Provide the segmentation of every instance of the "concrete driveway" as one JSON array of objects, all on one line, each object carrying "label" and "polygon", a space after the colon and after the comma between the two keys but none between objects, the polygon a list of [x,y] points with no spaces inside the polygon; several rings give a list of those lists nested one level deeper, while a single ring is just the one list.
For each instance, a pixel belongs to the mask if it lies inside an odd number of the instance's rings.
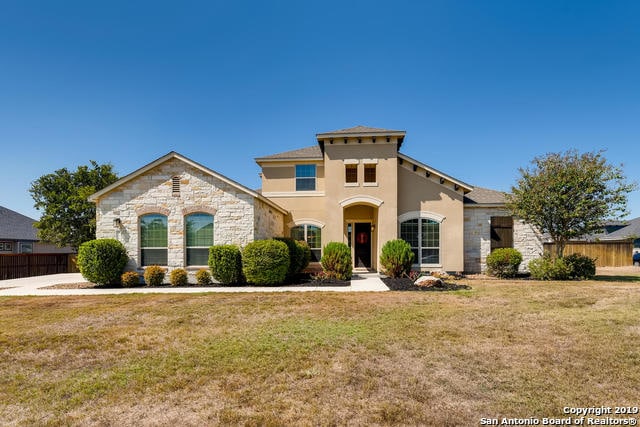
[{"label": "concrete driveway", "polygon": [[263,287],[248,286],[244,287],[185,287],[147,288],[143,287],[135,288],[93,289],[41,289],[49,286],[61,284],[85,282],[86,280],[78,273],[68,273],[0,281],[0,296],[44,296],[67,295],[94,295],[117,294],[148,293],[197,293],[220,292],[299,292],[318,291],[355,292],[388,291],[389,289],[380,279],[379,274],[375,273],[358,274],[353,276],[351,286],[327,287],[303,287],[299,286]]}]

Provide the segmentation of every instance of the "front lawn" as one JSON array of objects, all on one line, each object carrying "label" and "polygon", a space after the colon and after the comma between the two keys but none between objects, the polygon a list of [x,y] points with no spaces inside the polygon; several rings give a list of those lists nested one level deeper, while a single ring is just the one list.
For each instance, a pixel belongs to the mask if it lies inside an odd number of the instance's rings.
[{"label": "front lawn", "polygon": [[64,297],[4,297],[0,299],[0,424],[189,425],[354,425],[399,424],[422,425],[478,425],[481,418],[512,417],[565,417],[563,407],[639,405],[640,397],[640,283],[614,280],[567,283],[518,282],[473,280],[470,290],[447,292],[192,294],[170,294]]}]

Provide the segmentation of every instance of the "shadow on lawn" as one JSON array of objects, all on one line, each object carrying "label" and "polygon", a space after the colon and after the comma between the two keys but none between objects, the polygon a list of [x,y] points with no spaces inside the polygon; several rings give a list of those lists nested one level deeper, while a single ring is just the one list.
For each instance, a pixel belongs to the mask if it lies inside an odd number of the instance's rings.
[{"label": "shadow on lawn", "polygon": [[608,282],[619,282],[636,283],[640,283],[640,276],[628,275],[597,275],[594,279],[595,281]]}]

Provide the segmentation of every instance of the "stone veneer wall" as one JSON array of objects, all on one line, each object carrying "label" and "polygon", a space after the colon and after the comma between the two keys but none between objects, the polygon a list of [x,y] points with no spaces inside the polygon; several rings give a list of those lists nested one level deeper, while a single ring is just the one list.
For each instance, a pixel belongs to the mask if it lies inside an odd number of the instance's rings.
[{"label": "stone veneer wall", "polygon": [[[264,235],[278,235],[277,218],[283,223],[282,214],[267,206],[271,210],[260,207],[254,210],[255,206],[262,203],[251,195],[177,159],[172,159],[126,183],[101,198],[97,204],[97,238],[116,238],[125,245],[130,258],[127,270],[139,269],[139,247],[138,216],[149,213],[161,213],[168,216],[168,269],[185,267],[184,215],[196,212],[205,212],[214,214],[214,244],[236,244],[242,246]],[[172,195],[172,179],[175,175],[180,177],[180,195]],[[122,225],[119,229],[113,225],[114,218],[120,218]]]},{"label": "stone veneer wall", "polygon": [[[492,216],[510,216],[504,208],[492,207],[464,207],[464,260],[465,272],[477,273],[486,271],[486,258],[491,249],[491,240],[490,233]],[[523,260],[519,270],[525,271],[530,260],[540,257],[543,252],[542,236],[534,227],[514,218],[513,230],[514,248],[522,252]]]},{"label": "stone veneer wall", "polygon": [[280,237],[284,236],[284,219],[282,214],[261,200],[257,199],[256,198],[254,206],[254,215],[255,219],[254,230],[254,237],[256,240],[263,239],[268,239],[274,237]]}]

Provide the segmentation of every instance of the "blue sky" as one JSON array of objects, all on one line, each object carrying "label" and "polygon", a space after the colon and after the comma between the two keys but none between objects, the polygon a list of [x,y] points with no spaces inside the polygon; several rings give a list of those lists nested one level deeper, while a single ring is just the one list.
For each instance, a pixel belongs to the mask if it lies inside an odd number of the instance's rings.
[{"label": "blue sky", "polygon": [[[174,150],[252,188],[259,188],[258,168],[252,158],[315,144],[315,133],[359,125],[407,130],[402,152],[472,185],[508,190],[518,177],[518,167],[526,167],[534,156],[575,148],[581,151],[606,149],[606,156],[613,164],[622,164],[627,177],[638,182],[640,157],[640,1],[478,1],[228,1],[178,2],[140,1],[0,1],[0,142],[2,149],[0,204],[38,219],[28,189],[32,180],[63,167],[73,169],[92,160],[112,163],[122,176],[169,152]],[[640,191],[630,195],[631,217],[640,216]]]}]

